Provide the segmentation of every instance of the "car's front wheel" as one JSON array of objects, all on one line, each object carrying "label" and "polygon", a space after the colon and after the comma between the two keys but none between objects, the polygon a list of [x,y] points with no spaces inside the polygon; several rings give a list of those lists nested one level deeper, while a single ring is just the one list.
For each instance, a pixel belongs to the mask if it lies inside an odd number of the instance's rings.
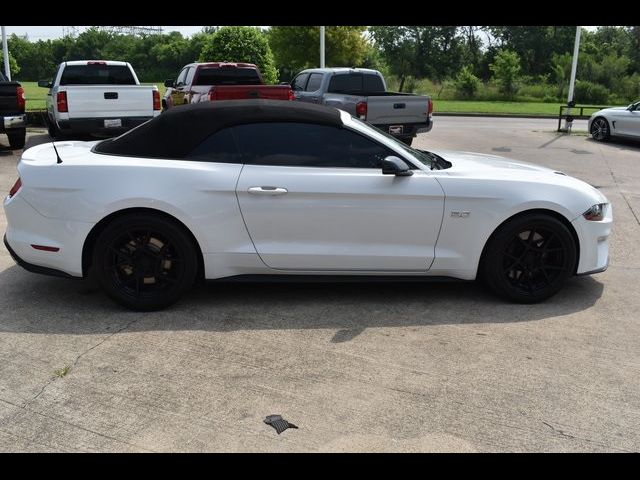
[{"label": "car's front wheel", "polygon": [[590,132],[594,140],[601,141],[607,141],[610,137],[610,129],[608,121],[603,117],[598,117],[593,120],[591,125]]},{"label": "car's front wheel", "polygon": [[195,283],[198,267],[198,258],[197,249],[190,237],[182,226],[171,220],[160,216],[140,214],[117,218],[99,234],[94,248],[93,267],[98,281],[109,297],[125,307],[136,310],[147,311],[162,309],[174,303]]},{"label": "car's front wheel", "polygon": [[493,234],[488,243],[482,260],[480,274],[488,286],[499,295],[520,303],[534,303],[547,299],[558,292],[575,271],[577,256],[576,246],[572,235],[567,226],[557,219],[549,215],[534,213],[512,219],[503,225]]}]

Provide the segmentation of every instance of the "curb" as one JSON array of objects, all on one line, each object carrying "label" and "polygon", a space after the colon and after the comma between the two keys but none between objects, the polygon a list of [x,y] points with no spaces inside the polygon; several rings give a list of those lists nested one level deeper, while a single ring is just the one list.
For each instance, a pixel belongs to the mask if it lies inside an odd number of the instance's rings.
[{"label": "curb", "polygon": [[449,116],[454,117],[458,116],[463,117],[477,117],[500,118],[518,118],[541,119],[558,119],[558,115],[550,115],[542,114],[538,115],[532,114],[511,114],[503,113],[505,114],[493,113],[482,113],[460,112],[433,112],[433,116]]}]

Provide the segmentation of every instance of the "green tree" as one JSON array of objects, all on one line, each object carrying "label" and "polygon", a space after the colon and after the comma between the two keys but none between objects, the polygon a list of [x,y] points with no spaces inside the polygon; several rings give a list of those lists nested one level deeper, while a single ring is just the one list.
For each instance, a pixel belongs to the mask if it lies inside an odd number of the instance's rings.
[{"label": "green tree", "polygon": [[561,55],[557,54],[553,54],[551,64],[553,78],[557,87],[557,97],[562,97],[568,85],[571,72],[572,62],[572,56],[568,52]]},{"label": "green tree", "polygon": [[266,36],[260,29],[246,26],[227,26],[219,29],[212,37],[210,43],[205,45],[200,55],[200,61],[241,62],[253,63],[258,66],[266,83],[276,83],[278,79],[278,74],[276,69],[273,55]]},{"label": "green tree", "polygon": [[[20,68],[16,60],[12,54],[13,53],[9,52],[9,68],[11,75],[12,79],[20,72]],[[4,54],[0,59],[0,69],[4,75],[5,72],[4,56]]]},{"label": "green tree", "polygon": [[480,80],[474,75],[470,66],[464,66],[456,78],[455,82],[455,86],[456,90],[462,97],[467,98],[473,98],[475,95],[480,85]]},{"label": "green tree", "polygon": [[517,90],[517,86],[520,75],[521,68],[520,63],[520,59],[517,53],[509,50],[504,50],[496,55],[494,62],[490,66],[490,68],[499,85],[500,91],[508,97],[513,97]]},{"label": "green tree", "polygon": [[[268,32],[269,43],[273,51],[277,66],[285,77],[291,77],[300,70],[319,66],[320,54],[319,50],[320,34],[320,26],[272,26]],[[328,26],[325,30],[325,55],[326,65],[330,67],[342,66],[353,67],[361,67],[367,56],[368,50],[370,46],[363,35],[366,27],[360,26]]]}]

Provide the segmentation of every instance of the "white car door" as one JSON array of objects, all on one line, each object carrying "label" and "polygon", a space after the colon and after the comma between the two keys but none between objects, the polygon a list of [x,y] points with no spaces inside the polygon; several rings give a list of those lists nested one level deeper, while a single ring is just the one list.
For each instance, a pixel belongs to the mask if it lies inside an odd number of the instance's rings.
[{"label": "white car door", "polygon": [[416,169],[413,176],[384,175],[379,165],[381,158],[395,154],[376,142],[348,129],[320,125],[289,123],[264,123],[234,127],[233,132],[244,157],[244,165],[236,189],[240,208],[249,233],[259,255],[268,267],[285,270],[425,272],[430,268],[443,214],[444,195],[439,183],[427,172]]},{"label": "white car door", "polygon": [[638,104],[636,104],[630,108],[617,110],[611,115],[611,120],[613,123],[612,133],[615,134],[629,136],[640,136],[640,110],[638,110]]}]

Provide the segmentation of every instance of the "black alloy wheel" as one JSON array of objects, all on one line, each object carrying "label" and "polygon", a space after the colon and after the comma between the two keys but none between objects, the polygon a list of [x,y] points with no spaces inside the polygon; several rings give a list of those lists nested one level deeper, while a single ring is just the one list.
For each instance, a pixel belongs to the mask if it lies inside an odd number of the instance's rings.
[{"label": "black alloy wheel", "polygon": [[167,219],[154,216],[133,215],[117,219],[104,230],[98,238],[94,252],[94,266],[98,280],[102,287],[113,300],[130,309],[147,311],[165,308],[176,301],[194,284],[198,265],[196,249],[192,241],[182,227]]},{"label": "black alloy wheel", "polygon": [[531,214],[514,219],[502,226],[492,237],[488,243],[480,273],[490,288],[498,294],[520,303],[532,303],[544,300],[558,292],[575,271],[577,258],[576,246],[571,232],[562,222],[553,217],[542,214]]}]

